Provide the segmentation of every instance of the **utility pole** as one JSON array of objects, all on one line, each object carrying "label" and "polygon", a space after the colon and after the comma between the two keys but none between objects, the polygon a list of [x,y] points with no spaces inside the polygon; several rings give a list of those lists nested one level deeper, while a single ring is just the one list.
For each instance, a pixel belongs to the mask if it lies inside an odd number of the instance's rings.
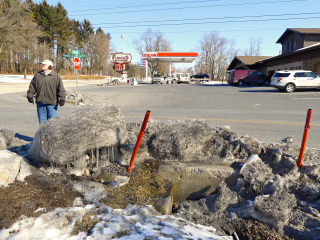
[{"label": "utility pole", "polygon": [[122,51],[124,54],[124,34],[121,35],[122,41]]}]

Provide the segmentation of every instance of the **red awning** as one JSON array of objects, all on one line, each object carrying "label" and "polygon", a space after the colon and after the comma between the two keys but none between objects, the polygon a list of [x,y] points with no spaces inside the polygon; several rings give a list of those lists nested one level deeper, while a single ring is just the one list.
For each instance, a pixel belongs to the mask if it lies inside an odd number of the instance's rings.
[{"label": "red awning", "polygon": [[194,52],[144,52],[143,54],[143,58],[144,58],[149,62],[170,62],[171,60],[171,63],[191,63],[198,57],[198,53]]}]

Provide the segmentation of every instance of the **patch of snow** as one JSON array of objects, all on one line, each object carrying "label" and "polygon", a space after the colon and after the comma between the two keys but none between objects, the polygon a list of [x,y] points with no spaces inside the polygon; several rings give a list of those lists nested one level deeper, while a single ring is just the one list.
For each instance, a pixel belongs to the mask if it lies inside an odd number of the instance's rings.
[{"label": "patch of snow", "polygon": [[63,209],[58,208],[51,212],[43,214],[36,218],[29,218],[23,219],[15,223],[9,228],[0,231],[0,239],[40,239],[44,240],[63,239],[73,240],[92,239],[105,239],[103,240],[113,239],[142,240],[146,237],[160,240],[185,239],[220,240],[232,240],[232,236],[221,236],[214,234],[215,230],[213,227],[208,227],[197,224],[194,224],[183,219],[158,213],[150,206],[143,206],[129,205],[124,209],[113,209],[107,206],[102,206],[99,204],[99,210],[100,214],[91,218],[99,220],[90,233],[79,232],[76,236],[71,236],[72,229],[76,223],[81,221],[82,217],[87,213],[95,211],[98,205],[92,204],[81,207],[75,207]]}]

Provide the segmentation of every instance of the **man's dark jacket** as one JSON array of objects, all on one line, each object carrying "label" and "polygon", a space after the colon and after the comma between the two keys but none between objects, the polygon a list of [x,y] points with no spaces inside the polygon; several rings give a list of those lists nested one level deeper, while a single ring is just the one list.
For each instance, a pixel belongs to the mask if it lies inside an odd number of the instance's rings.
[{"label": "man's dark jacket", "polygon": [[65,101],[66,91],[65,91],[61,77],[56,73],[52,71],[46,76],[44,72],[45,71],[39,71],[39,72],[35,74],[31,82],[30,83],[29,88],[27,92],[27,98],[32,98],[34,95],[36,98],[36,102],[40,102],[43,104],[58,105],[59,101]]}]

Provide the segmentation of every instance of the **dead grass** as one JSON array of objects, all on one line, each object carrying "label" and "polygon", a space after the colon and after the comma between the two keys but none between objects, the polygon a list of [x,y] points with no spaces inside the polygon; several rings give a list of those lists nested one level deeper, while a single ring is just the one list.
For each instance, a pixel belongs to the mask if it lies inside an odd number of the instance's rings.
[{"label": "dead grass", "polygon": [[[107,78],[105,76],[89,75],[84,75],[78,74],[78,80],[96,80],[103,79]],[[76,75],[60,75],[62,79],[67,80],[76,80]]]},{"label": "dead grass", "polygon": [[284,235],[279,234],[275,229],[271,228],[260,222],[254,219],[236,219],[238,220],[232,222],[231,225],[237,234],[240,240],[256,240],[258,239],[263,240],[294,240]]},{"label": "dead grass", "polygon": [[100,220],[93,217],[99,214],[96,212],[91,212],[84,215],[81,222],[77,222],[73,228],[71,235],[76,235],[81,232],[88,232],[92,229],[95,224],[99,222],[99,221]]},{"label": "dead grass", "polygon": [[171,183],[167,180],[160,177],[158,173],[159,163],[153,160],[151,161],[147,161],[139,168],[134,168],[131,173],[126,174],[130,177],[130,182],[126,185],[122,187],[117,189],[107,186],[108,198],[104,199],[104,203],[114,208],[125,208],[129,203],[133,204],[144,205],[153,205],[159,212],[163,212],[162,206],[158,206],[158,200],[160,196],[166,194],[167,190]]},{"label": "dead grass", "polygon": [[[81,181],[82,177],[72,177],[60,175],[51,175],[49,176],[30,176],[26,178],[24,183],[17,181],[5,188],[0,188],[0,229],[8,228],[23,216],[28,217],[36,217],[42,214],[53,210],[58,207],[65,208],[73,206],[74,199],[77,197],[83,197],[81,194],[72,190],[72,180]],[[129,204],[148,205],[152,205],[160,212],[164,213],[158,203],[159,196],[165,194],[171,183],[166,180],[161,178],[158,173],[159,165],[157,161],[147,161],[140,167],[134,168],[131,173],[126,173],[130,178],[129,184],[117,189],[106,185],[106,189],[108,197],[102,201],[113,208],[124,208]],[[273,229],[257,221],[248,219],[240,219],[232,223],[231,227],[236,231],[241,240],[289,240],[290,238],[280,235]],[[72,231],[72,235],[76,235],[80,232],[90,232],[98,220],[95,216],[99,214],[99,210],[89,213],[84,216],[80,222],[76,223]],[[114,174],[105,174],[98,177],[107,181],[113,181]],[[122,229],[113,236],[119,238],[128,234],[128,231]],[[46,212],[34,212],[39,208],[45,208]]]},{"label": "dead grass", "polygon": [[80,193],[73,191],[71,182],[66,178],[62,176],[51,175],[49,176],[44,176],[40,177],[30,176],[25,179],[25,182],[16,181],[5,188],[0,188],[0,229],[8,228],[22,216],[31,217],[36,217],[44,213],[43,211],[35,212],[38,208],[45,208],[45,212],[51,211],[58,207],[64,208],[73,206],[73,202],[76,197],[83,197]]},{"label": "dead grass", "polygon": [[[101,202],[113,208],[125,208],[128,204],[147,205],[153,205],[159,212],[163,212],[162,207],[158,205],[158,201],[159,197],[165,194],[167,190],[166,189],[170,184],[169,182],[161,178],[158,173],[159,163],[153,160],[151,161],[147,161],[143,166],[133,169],[131,173],[126,173],[130,178],[130,182],[126,185],[116,189],[106,184],[106,190],[108,193],[108,197]],[[76,235],[80,232],[89,232],[98,221],[93,217],[99,214],[96,211],[85,215],[80,222],[76,223],[71,234]],[[102,173],[93,180],[97,181],[102,178],[107,182],[114,180],[114,176],[111,174]],[[118,238],[127,235],[128,231],[124,230],[118,232],[113,236]]]}]

